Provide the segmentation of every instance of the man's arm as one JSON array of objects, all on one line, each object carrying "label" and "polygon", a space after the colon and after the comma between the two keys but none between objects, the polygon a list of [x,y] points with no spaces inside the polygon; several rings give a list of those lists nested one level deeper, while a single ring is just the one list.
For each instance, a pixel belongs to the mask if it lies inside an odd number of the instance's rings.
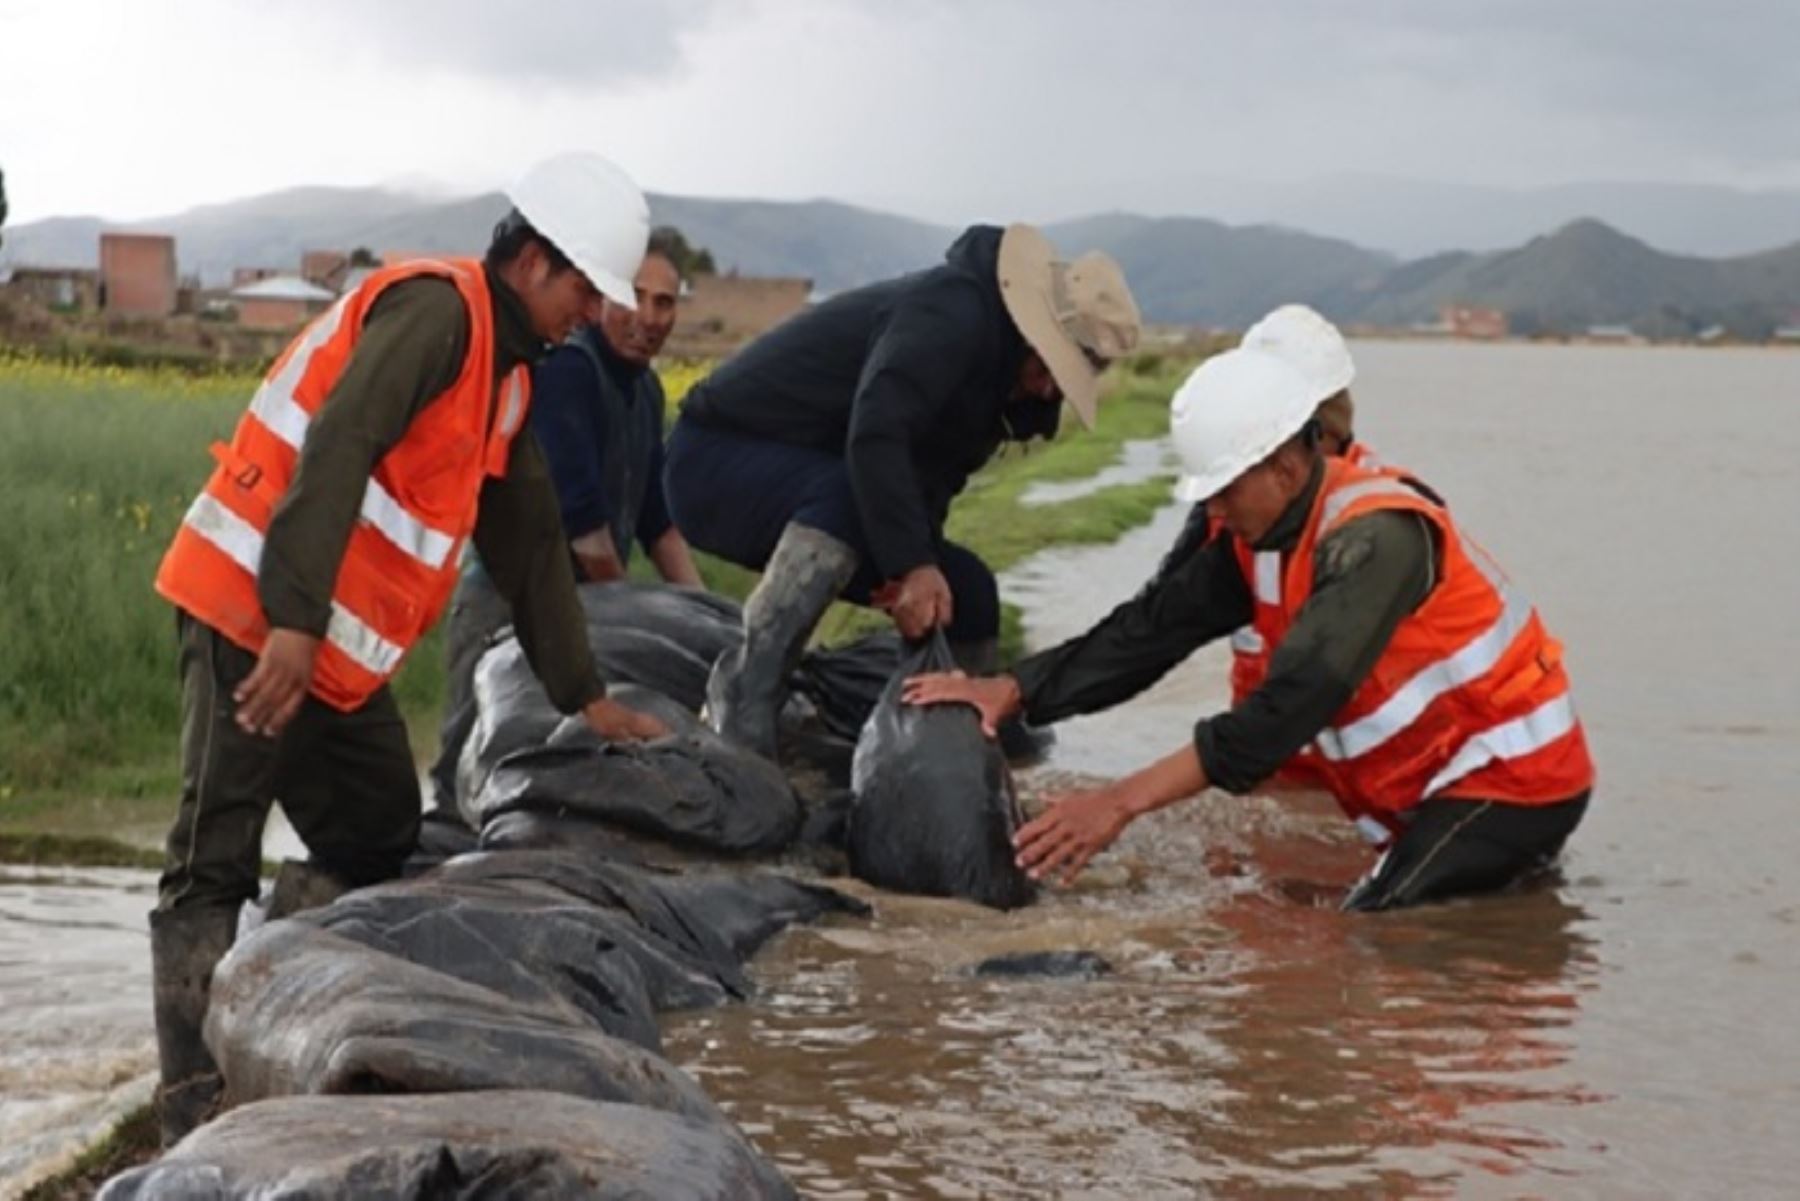
[{"label": "man's arm", "polygon": [[1368,676],[1402,619],[1422,604],[1434,585],[1436,549],[1428,522],[1412,512],[1377,512],[1352,521],[1322,540],[1315,554],[1315,588],[1275,653],[1266,683],[1227,714],[1199,723],[1193,739],[1156,763],[1105,788],[1053,797],[1049,809],[1017,832],[1018,863],[1036,879],[1055,872],[1066,885],[1135,818],[1213,786],[1237,793],[1248,792],[1315,736]]},{"label": "man's arm", "polygon": [[704,584],[688,544],[677,528],[670,526],[647,550],[663,581],[674,585],[704,588]]},{"label": "man's arm", "polygon": [[[665,457],[659,407],[648,467],[647,484],[637,523],[637,536],[664,581],[681,586],[705,587],[688,544],[674,524],[667,501],[663,480]],[[659,386],[649,392],[647,398],[662,404],[662,390]]]},{"label": "man's arm", "polygon": [[610,581],[624,577],[624,563],[611,533],[612,511],[607,499],[604,476],[604,431],[594,417],[593,398],[601,384],[594,364],[580,348],[564,344],[533,368],[533,391],[529,422],[552,480],[564,530],[585,580]]},{"label": "man's arm", "polygon": [[928,506],[913,463],[913,445],[931,431],[945,407],[959,395],[978,349],[986,317],[972,284],[953,283],[900,300],[866,359],[854,398],[846,444],[850,479],[861,522],[881,577],[895,581],[914,569],[935,564],[934,534]]},{"label": "man's arm", "polygon": [[482,490],[474,540],[482,562],[512,610],[514,629],[528,660],[559,712],[573,713],[605,695],[605,686],[594,664],[550,475],[535,437],[523,434],[512,441],[505,477],[488,479]]},{"label": "man's arm", "polygon": [[1018,679],[1024,713],[1033,723],[1043,724],[1116,706],[1150,687],[1202,645],[1230,633],[1252,619],[1252,599],[1228,538],[1217,538],[1194,550],[1178,562],[1167,563],[1139,594],[1119,606],[1086,633],[1018,662],[1012,673]]}]

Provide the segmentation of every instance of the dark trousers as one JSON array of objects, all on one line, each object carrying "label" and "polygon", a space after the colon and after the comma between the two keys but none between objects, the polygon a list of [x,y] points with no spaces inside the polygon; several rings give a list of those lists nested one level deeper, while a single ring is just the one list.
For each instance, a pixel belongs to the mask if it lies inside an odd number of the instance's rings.
[{"label": "dark trousers", "polygon": [[461,753],[478,717],[472,679],[478,661],[498,632],[512,621],[511,609],[485,570],[477,566],[463,570],[449,608],[446,627],[447,691],[439,751],[429,773],[436,806],[454,814],[457,810],[456,775]]},{"label": "dark trousers", "polygon": [[[791,521],[817,529],[856,549],[859,569],[842,594],[842,599],[867,606],[872,592],[886,582],[875,566],[859,516],[847,466],[841,455],[698,426],[685,418],[677,421],[666,449],[665,491],[674,522],[693,546],[750,569],[761,570],[769,560],[783,530]],[[938,534],[935,558],[952,591],[954,618],[945,635],[955,643],[997,638],[1001,621],[998,588],[993,572],[974,552]]]},{"label": "dark trousers", "polygon": [[418,838],[420,795],[405,726],[389,689],[384,686],[359,709],[345,714],[309,696],[288,726],[274,739],[243,731],[236,723],[233,692],[254,667],[255,657],[184,612],[177,615],[183,697],[181,803],[166,843],[166,860],[159,887],[159,909],[209,905],[234,907],[257,895],[263,835],[271,804],[277,799],[316,864],[354,888],[396,876]]},{"label": "dark trousers", "polygon": [[1551,865],[1585,813],[1590,795],[1585,793],[1562,803],[1532,806],[1491,801],[1442,798],[1428,799],[1413,810],[1410,824],[1379,861],[1373,871],[1352,889],[1342,906],[1348,910],[1370,911],[1403,907],[1500,889]]}]

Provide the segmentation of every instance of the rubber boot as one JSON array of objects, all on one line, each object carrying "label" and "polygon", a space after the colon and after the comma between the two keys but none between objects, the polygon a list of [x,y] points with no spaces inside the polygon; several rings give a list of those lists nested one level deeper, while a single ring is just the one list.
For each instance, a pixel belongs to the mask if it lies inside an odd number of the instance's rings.
[{"label": "rubber boot", "polygon": [[272,884],[267,909],[266,920],[272,921],[330,903],[350,890],[350,886],[333,874],[313,862],[289,859],[283,861]]},{"label": "rubber boot", "polygon": [[238,920],[235,906],[194,906],[154,912],[150,914],[154,1010],[161,1074],[156,1100],[163,1148],[168,1148],[213,1115],[222,1091],[222,1077],[202,1037],[214,969],[233,942]]},{"label": "rubber boot", "polygon": [[745,637],[740,648],[719,657],[708,679],[703,719],[714,732],[770,760],[777,760],[778,719],[789,675],[798,664],[808,638],[828,606],[838,597],[858,568],[856,550],[824,532],[796,523],[787,524],[758,584],[743,607]]},{"label": "rubber boot", "polygon": [[[1055,740],[1053,731],[1032,726],[1016,715],[1001,722],[997,730],[997,740],[1008,763],[1014,766],[1027,766],[1041,761]],[[991,676],[997,672],[999,664],[998,641],[995,637],[950,644],[951,654],[960,669],[970,676]]]}]

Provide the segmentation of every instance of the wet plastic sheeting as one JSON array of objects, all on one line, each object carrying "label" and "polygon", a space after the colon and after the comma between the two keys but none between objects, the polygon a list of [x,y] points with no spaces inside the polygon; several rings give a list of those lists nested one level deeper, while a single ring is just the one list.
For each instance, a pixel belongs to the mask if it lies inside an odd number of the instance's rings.
[{"label": "wet plastic sheeting", "polygon": [[643,1197],[684,1201],[786,1201],[794,1191],[730,1126],[629,1105],[601,1103],[538,1090],[422,1097],[296,1097],[241,1107],[194,1133],[162,1160],[113,1179],[99,1195],[106,1201],[136,1201],[177,1197],[189,1201],[246,1201],[279,1197],[287,1201],[371,1201],[399,1197],[433,1198],[439,1201],[539,1197],[584,1201],[637,1201]]},{"label": "wet plastic sheeting", "polygon": [[268,923],[233,949],[215,980],[206,1037],[226,1081],[231,1104],[297,1094],[427,1093],[532,1088],[629,1103],[716,1119],[716,1110],[695,1082],[652,1051],[555,1012],[375,951],[357,942],[295,920]]},{"label": "wet plastic sheeting", "polygon": [[1029,878],[1016,867],[1011,839],[1021,817],[1011,777],[999,747],[983,735],[974,711],[961,705],[911,706],[899,697],[904,680],[915,673],[953,670],[954,662],[940,631],[909,652],[887,685],[858,742],[853,769],[854,798],[847,825],[851,871],[868,882],[902,892],[960,897],[1002,909],[1027,904],[1035,894]]},{"label": "wet plastic sheeting", "polygon": [[499,763],[466,813],[481,827],[509,811],[530,810],[597,821],[682,846],[735,854],[778,852],[794,840],[802,819],[801,805],[780,769],[750,752],[703,732],[644,744],[610,745],[595,739],[576,745],[550,746],[514,753]]},{"label": "wet plastic sheeting", "polygon": [[714,1112],[693,1082],[647,1050],[659,1046],[657,1012],[723,1003],[749,993],[741,963],[780,928],[833,912],[866,912],[861,904],[830,889],[759,870],[676,874],[552,853],[508,852],[464,856],[419,879],[362,890],[293,920],[270,923],[234,947],[215,978],[207,1036],[235,1102],[296,1093],[420,1092],[535,1087],[701,1114]]}]

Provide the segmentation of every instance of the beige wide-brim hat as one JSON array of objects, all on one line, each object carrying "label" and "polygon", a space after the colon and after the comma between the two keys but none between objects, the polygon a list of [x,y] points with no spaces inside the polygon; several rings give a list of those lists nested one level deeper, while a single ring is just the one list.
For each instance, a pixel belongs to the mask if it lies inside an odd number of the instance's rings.
[{"label": "beige wide-brim hat", "polygon": [[1005,230],[1000,244],[997,273],[1006,309],[1025,340],[1043,359],[1063,395],[1087,429],[1095,426],[1100,370],[1136,347],[1142,327],[1139,312],[1118,264],[1104,253],[1090,252],[1068,263],[1058,258],[1055,247],[1035,227],[1015,223]]}]

